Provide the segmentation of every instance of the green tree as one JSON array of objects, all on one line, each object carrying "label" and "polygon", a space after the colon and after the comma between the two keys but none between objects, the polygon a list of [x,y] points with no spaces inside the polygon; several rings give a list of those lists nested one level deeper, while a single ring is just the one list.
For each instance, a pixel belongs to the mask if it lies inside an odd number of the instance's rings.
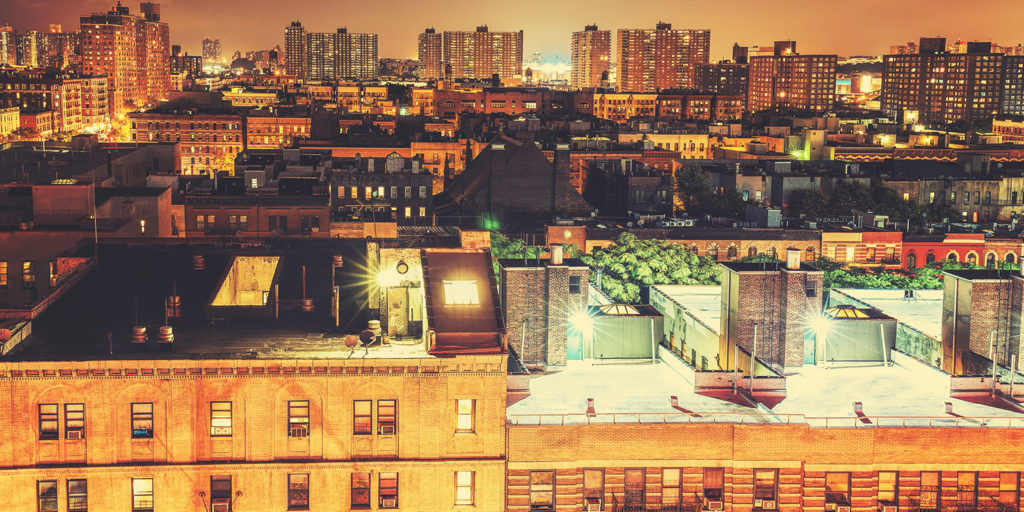
[{"label": "green tree", "polygon": [[734,192],[716,192],[711,182],[710,174],[699,167],[686,165],[679,169],[675,174],[674,209],[684,211],[692,217],[700,217],[706,215],[717,217],[734,217],[743,215],[745,205],[740,195]]},{"label": "green tree", "polygon": [[802,216],[813,217],[826,217],[834,215],[835,211],[833,206],[828,199],[818,190],[797,190],[791,194],[786,205],[786,215],[790,217],[798,217]]}]

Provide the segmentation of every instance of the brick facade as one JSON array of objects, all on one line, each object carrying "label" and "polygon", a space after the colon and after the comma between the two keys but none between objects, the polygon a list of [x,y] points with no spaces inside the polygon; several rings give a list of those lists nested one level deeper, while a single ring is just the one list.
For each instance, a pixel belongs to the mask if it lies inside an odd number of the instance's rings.
[{"label": "brick facade", "polygon": [[[564,365],[567,359],[568,320],[574,313],[585,310],[588,294],[589,269],[577,260],[566,260],[564,265],[554,265],[548,260],[527,260],[524,266],[520,260],[501,260],[501,299],[510,343],[524,363],[531,366]],[[570,292],[570,277],[579,277],[578,293],[574,284]]]}]

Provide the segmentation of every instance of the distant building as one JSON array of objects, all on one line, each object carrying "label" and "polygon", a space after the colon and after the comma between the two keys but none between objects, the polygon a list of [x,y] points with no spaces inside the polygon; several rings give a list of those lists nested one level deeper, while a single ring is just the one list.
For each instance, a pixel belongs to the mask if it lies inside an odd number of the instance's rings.
[{"label": "distant building", "polygon": [[748,87],[748,65],[728,62],[709,64],[697,64],[696,69],[696,77],[694,86],[698,91],[727,95],[739,95],[746,96]]},{"label": "distant building", "polygon": [[0,25],[0,65],[13,66],[17,65],[17,42],[16,33],[10,25]]},{"label": "distant building", "polygon": [[571,66],[570,88],[575,89],[601,87],[607,86],[611,54],[611,30],[598,30],[597,25],[587,25],[583,31],[577,31],[572,34],[571,55]]},{"label": "distant building", "polygon": [[405,158],[393,152],[385,157],[334,158],[329,168],[332,209],[338,220],[373,221],[394,221],[402,225],[433,225],[433,206],[432,175],[422,167],[422,162],[416,158]]},{"label": "distant building", "polygon": [[20,127],[20,109],[17,107],[0,107],[0,136],[6,136]]},{"label": "distant building", "polygon": [[435,79],[444,78],[444,66],[442,62],[443,34],[438,32],[433,28],[428,28],[418,35],[417,48],[418,46],[419,77],[422,79]]},{"label": "distant building", "polygon": [[304,52],[306,61],[305,78],[309,80],[330,81],[341,79],[375,79],[378,75],[378,59],[377,34],[349,33],[346,28],[340,28],[334,33],[307,33]]},{"label": "distant building", "polygon": [[140,5],[147,11],[140,16],[130,14],[129,9],[119,4],[107,13],[97,13],[81,17],[83,71],[88,74],[108,76],[109,109],[115,114],[124,112],[126,107],[150,104],[167,97],[170,86],[170,46],[168,25],[160,21],[158,5],[144,2]]},{"label": "distant building", "polygon": [[657,92],[664,89],[683,88],[693,88],[695,84],[696,65],[709,63],[710,41],[710,29],[673,29],[670,23],[658,23],[655,29],[619,29],[617,37],[617,91],[622,92]]},{"label": "distant building", "polygon": [[835,99],[836,67],[837,59],[836,55],[800,55],[792,52],[793,45],[776,43],[775,55],[767,56],[754,56],[750,58],[747,108],[753,112],[779,108],[820,112],[832,110]]},{"label": "distant building", "polygon": [[209,174],[215,171],[233,171],[235,154],[244,149],[243,122],[242,116],[234,112],[218,93],[210,93],[210,98],[200,92],[193,95],[186,93],[158,107],[144,112],[133,112],[128,115],[131,142],[176,142],[180,160],[180,168],[183,174]]},{"label": "distant building", "polygon": [[299,21],[294,21],[285,29],[285,61],[286,73],[304,79],[308,61],[307,48],[307,34],[305,29]]},{"label": "distant building", "polygon": [[202,40],[202,59],[207,63],[213,64],[221,62],[222,58],[222,49],[220,39],[212,39],[207,37]]},{"label": "distant building", "polygon": [[490,32],[487,26],[480,26],[474,31],[446,31],[438,35],[434,29],[427,29],[420,35],[418,43],[419,59],[424,68],[422,72],[423,78],[468,79],[489,80],[495,75],[502,79],[520,77],[523,72],[523,32]]},{"label": "distant building", "polygon": [[[60,132],[76,132],[87,126],[102,122],[109,117],[105,98],[101,100],[97,95],[106,93],[105,77],[85,78],[72,78],[65,75],[37,72],[22,72],[0,76],[0,107],[18,107],[24,110],[43,110],[52,111],[52,130]],[[88,119],[83,119],[84,107],[88,107]]]}]

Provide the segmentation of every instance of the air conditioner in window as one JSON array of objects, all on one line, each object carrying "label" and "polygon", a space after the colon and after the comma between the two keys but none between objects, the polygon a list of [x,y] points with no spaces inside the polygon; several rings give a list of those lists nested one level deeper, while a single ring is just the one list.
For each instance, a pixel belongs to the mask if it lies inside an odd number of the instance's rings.
[{"label": "air conditioner in window", "polygon": [[290,437],[308,437],[308,427],[304,426],[296,426],[292,425],[290,429],[289,434]]},{"label": "air conditioner in window", "polygon": [[397,498],[386,498],[381,500],[381,504],[382,508],[397,508]]},{"label": "air conditioner in window", "polygon": [[761,508],[764,510],[772,510],[776,509],[776,504],[775,500],[762,500]]},{"label": "air conditioner in window", "polygon": [[395,426],[393,425],[381,425],[380,428],[380,434],[383,435],[394,435],[395,433]]},{"label": "air conditioner in window", "polygon": [[600,500],[594,499],[589,499],[586,504],[584,508],[585,512],[603,512],[603,505]]},{"label": "air conditioner in window", "polygon": [[66,433],[66,440],[79,440],[83,439],[83,432],[79,430],[68,430]]},{"label": "air conditioner in window", "polygon": [[229,501],[230,500],[223,498],[212,499],[212,512],[227,512],[230,510]]},{"label": "air conditioner in window", "polygon": [[212,435],[217,436],[231,436],[231,427],[212,427]]},{"label": "air conditioner in window", "polygon": [[320,228],[315,226],[311,228],[311,231],[315,233],[318,232],[319,232]]},{"label": "air conditioner in window", "polygon": [[837,512],[849,512],[851,511],[851,507],[849,506],[839,506],[837,510]]},{"label": "air conditioner in window", "polygon": [[706,505],[706,510],[711,511],[719,511],[724,510],[724,501],[708,501]]}]

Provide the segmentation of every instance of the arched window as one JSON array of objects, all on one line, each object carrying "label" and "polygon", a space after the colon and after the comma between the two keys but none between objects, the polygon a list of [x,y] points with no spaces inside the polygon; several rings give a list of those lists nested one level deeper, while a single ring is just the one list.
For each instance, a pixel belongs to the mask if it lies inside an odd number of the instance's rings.
[{"label": "arched window", "polygon": [[728,247],[727,252],[727,259],[732,260],[733,260],[737,258],[737,247],[734,245],[732,245]]},{"label": "arched window", "polygon": [[947,254],[947,261],[950,262],[955,263],[959,261],[957,253],[953,251],[952,251]]},{"label": "arched window", "polygon": [[808,261],[814,261],[815,259],[815,248],[813,247],[807,247],[805,250],[805,254],[804,259]]},{"label": "arched window", "polygon": [[929,265],[935,263],[936,259],[934,252],[930,251],[929,251],[926,256],[926,264]]},{"label": "arched window", "polygon": [[717,261],[718,259],[718,246],[715,244],[708,246],[707,255],[710,259]]},{"label": "arched window", "polygon": [[687,248],[688,252],[693,253],[691,254],[697,255],[699,250],[698,246],[696,244],[692,244]]},{"label": "arched window", "polygon": [[997,257],[994,252],[989,252],[986,256],[986,260],[985,264],[986,268],[995,268],[996,264]]},{"label": "arched window", "polygon": [[750,246],[748,250],[748,257],[752,257],[757,256],[758,252],[756,246]]},{"label": "arched window", "polygon": [[916,269],[916,255],[914,251],[909,251],[906,257],[906,264],[908,269]]},{"label": "arched window", "polygon": [[967,254],[965,262],[971,265],[977,265],[978,263],[978,254],[972,251]]},{"label": "arched window", "polygon": [[1008,263],[1016,263],[1017,260],[1016,255],[1014,252],[1007,252],[1004,257],[1004,261]]}]

